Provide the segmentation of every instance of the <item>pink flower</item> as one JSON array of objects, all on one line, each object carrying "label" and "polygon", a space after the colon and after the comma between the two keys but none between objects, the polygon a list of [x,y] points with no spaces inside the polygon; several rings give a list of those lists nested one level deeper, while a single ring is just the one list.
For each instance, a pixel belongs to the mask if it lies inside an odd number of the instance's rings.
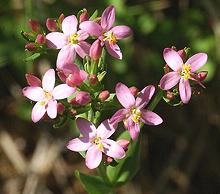
[{"label": "pink flower", "polygon": [[82,30],[77,31],[77,27],[78,23],[76,16],[72,15],[65,18],[62,23],[62,29],[63,33],[59,32],[52,32],[46,35],[47,43],[47,47],[52,48],[61,49],[58,54],[57,61],[57,66],[60,70],[66,63],[73,63],[74,59],[75,59],[76,53],[82,58],[84,58],[89,52],[90,46],[87,42],[83,41],[88,38],[89,35],[84,31]]},{"label": "pink flower", "polygon": [[149,110],[144,109],[154,94],[155,88],[154,86],[150,85],[144,88],[137,97],[136,100],[127,86],[119,82],[116,86],[116,94],[117,98],[121,104],[124,108],[117,111],[112,117],[110,121],[113,125],[123,120],[125,126],[129,131],[132,139],[134,140],[137,138],[140,131],[140,123],[142,122],[149,125],[158,125],[162,123],[162,120],[160,116],[159,116],[155,113]]},{"label": "pink flower", "polygon": [[124,150],[119,144],[112,140],[108,138],[115,132],[115,128],[110,124],[108,119],[104,121],[96,128],[91,122],[87,120],[82,118],[78,118],[76,121],[78,127],[82,135],[82,137],[76,138],[68,142],[67,148],[70,150],[78,152],[85,151],[87,151],[86,156],[86,165],[89,169],[93,169],[99,166],[100,163],[102,159],[102,153],[103,153],[110,157],[120,159],[124,157],[125,156],[125,152]]},{"label": "pink flower", "polygon": [[[115,20],[115,10],[114,6],[108,6],[104,11],[102,14],[101,19],[101,24],[99,24],[93,21],[86,21],[81,23],[79,27],[83,30],[89,33],[90,35],[98,37],[98,38],[101,42],[100,43],[102,46],[105,45],[107,50],[109,54],[118,59],[122,59],[122,53],[117,43],[118,40],[125,38],[132,34],[131,30],[128,26],[122,25],[112,27]],[[93,44],[97,44],[96,40]]]},{"label": "pink flower", "polygon": [[164,75],[160,81],[160,85],[161,89],[165,90],[169,90],[175,86],[179,83],[179,89],[180,97],[183,103],[188,103],[191,97],[191,89],[189,80],[195,80],[194,78],[196,73],[195,72],[205,64],[207,60],[207,54],[203,53],[198,53],[189,58],[185,63],[184,63],[182,59],[176,51],[170,48],[165,48],[163,53],[164,59],[169,67],[174,71],[172,71]]},{"label": "pink flower", "polygon": [[31,100],[37,102],[34,106],[32,110],[32,121],[34,122],[38,122],[44,115],[47,111],[48,116],[52,119],[56,118],[57,114],[57,102],[56,100],[64,99],[68,97],[75,92],[75,88],[70,87],[65,84],[61,84],[55,87],[54,88],[55,82],[55,72],[53,69],[49,69],[45,74],[43,77],[42,82],[42,87],[35,85],[31,84],[33,85],[24,88],[22,92],[23,92],[24,97],[25,96]]}]

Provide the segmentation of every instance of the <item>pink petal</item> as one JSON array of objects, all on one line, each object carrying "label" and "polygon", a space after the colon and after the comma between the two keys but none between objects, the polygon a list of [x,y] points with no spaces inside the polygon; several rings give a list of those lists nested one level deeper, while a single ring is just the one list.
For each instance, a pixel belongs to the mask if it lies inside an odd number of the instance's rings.
[{"label": "pink petal", "polygon": [[191,89],[190,85],[189,80],[184,80],[184,78],[181,78],[180,81],[179,85],[179,89],[180,97],[183,103],[186,104],[188,103],[191,97]]},{"label": "pink petal", "polygon": [[111,5],[107,7],[103,12],[101,18],[101,25],[104,30],[107,31],[112,27],[115,20],[115,10],[114,6]]},{"label": "pink petal", "polygon": [[98,149],[96,145],[92,145],[94,146],[91,146],[88,150],[86,154],[86,165],[89,169],[93,169],[98,167],[101,162],[102,158],[102,152]]},{"label": "pink petal", "polygon": [[179,73],[174,71],[172,72],[170,72],[166,74],[161,78],[160,82],[160,86],[162,90],[168,90],[175,86],[179,81],[181,77]]},{"label": "pink petal", "polygon": [[161,117],[155,113],[151,111],[147,110],[142,110],[142,120],[141,118],[142,122],[143,122],[148,125],[158,125],[162,123],[163,121]]},{"label": "pink petal", "polygon": [[33,75],[29,74],[26,74],[25,76],[27,81],[30,86],[37,87],[41,87],[41,80],[37,77]]},{"label": "pink petal", "polygon": [[130,29],[129,27],[124,25],[119,25],[121,26],[116,26],[111,29],[111,30],[118,40],[123,39],[131,35],[132,33],[131,27]]},{"label": "pink petal", "polygon": [[81,41],[86,39],[90,36],[89,35],[86,31],[82,30],[80,30],[76,33],[80,36],[76,39],[79,41]]},{"label": "pink petal", "polygon": [[77,26],[78,22],[76,16],[74,15],[72,15],[67,17],[63,20],[62,25],[62,31],[63,31],[65,35],[69,35],[77,32]]},{"label": "pink petal", "polygon": [[207,54],[203,53],[198,53],[189,58],[185,64],[188,65],[186,64],[190,64],[191,70],[191,72],[195,72],[196,71],[200,68],[207,62],[207,58],[208,58]]},{"label": "pink petal", "polygon": [[170,48],[165,48],[163,52],[163,55],[164,59],[169,67],[173,70],[176,71],[180,70],[182,67],[183,62],[181,58],[178,53],[174,50]]},{"label": "pink petal", "polygon": [[105,41],[105,45],[107,50],[110,55],[116,58],[121,60],[122,58],[122,53],[119,46],[116,44],[109,44],[109,42],[107,41]]},{"label": "pink petal", "polygon": [[84,41],[79,42],[76,46],[75,44],[75,49],[78,55],[82,58],[84,58],[87,54],[88,56],[91,45]]},{"label": "pink petal", "polygon": [[67,45],[63,47],[58,54],[57,59],[57,63],[56,61],[57,67],[58,69],[62,70],[66,65],[67,64],[72,64],[75,59],[76,55],[75,49],[74,47],[70,45]]},{"label": "pink petal", "polygon": [[97,36],[98,37],[102,35],[102,27],[97,23],[93,21],[84,21],[86,22],[82,22],[79,26],[79,28],[85,31],[89,34],[93,36]]},{"label": "pink petal", "polygon": [[42,81],[42,87],[45,91],[50,92],[53,90],[55,83],[55,73],[54,69],[49,69],[44,75]]},{"label": "pink petal", "polygon": [[47,105],[47,108],[46,108],[48,116],[52,119],[56,118],[57,114],[57,101],[55,100],[50,100]]},{"label": "pink petal", "polygon": [[52,94],[54,98],[54,99],[61,100],[59,99],[64,99],[72,95],[76,90],[75,88],[71,87],[70,87],[66,84],[59,84],[61,85],[56,86],[53,91]]},{"label": "pink petal", "polygon": [[102,138],[100,139],[106,139],[110,137],[115,131],[116,130],[116,126],[112,124],[111,125],[108,119],[104,121],[98,126],[97,131],[97,136],[100,137]]},{"label": "pink petal", "polygon": [[76,121],[77,126],[80,131],[81,134],[85,137],[94,138],[96,135],[96,130],[97,130],[95,126],[94,127],[93,123],[83,118],[78,118]]},{"label": "pink petal", "polygon": [[70,73],[71,74],[75,72],[79,72],[79,68],[76,64],[72,63],[66,63],[68,64],[64,64],[66,65],[62,67],[63,74],[64,73],[67,77]]},{"label": "pink petal", "polygon": [[129,132],[132,139],[132,140],[136,140],[139,134],[140,130],[140,126],[139,124],[134,122],[131,118],[131,117],[126,120],[127,124],[127,127]]},{"label": "pink petal", "polygon": [[78,152],[83,151],[84,151],[88,150],[91,145],[90,140],[89,142],[89,138],[85,137],[78,137],[80,138],[75,138],[68,142],[67,146],[66,146],[69,150]]},{"label": "pink petal", "polygon": [[140,93],[136,99],[136,104],[135,106],[139,109],[141,109],[145,107],[151,99],[155,91],[155,87],[152,85],[148,85],[150,86],[145,87]]},{"label": "pink petal", "polygon": [[122,105],[123,107],[128,108],[129,108],[135,105],[135,99],[133,95],[131,93],[128,87],[125,85],[121,83],[118,83],[116,86],[116,94],[117,98]]},{"label": "pink petal", "polygon": [[105,139],[104,141],[103,139],[103,143],[102,141],[104,148],[104,153],[109,156],[113,158],[120,159],[124,157],[125,157],[125,152],[123,148],[117,143],[114,141],[110,139]]},{"label": "pink petal", "polygon": [[24,88],[23,88],[22,92],[24,96],[28,98],[33,101],[39,101],[43,99],[44,97],[44,92],[42,88],[40,87],[35,87],[29,86]]},{"label": "pink petal", "polygon": [[128,109],[121,109],[119,110],[111,117],[110,122],[111,124],[115,124],[120,122],[125,119],[127,114],[128,114],[130,110]]},{"label": "pink petal", "polygon": [[66,45],[68,44],[68,40],[67,36],[62,33],[58,32],[53,32],[46,35],[46,41],[47,47],[52,48],[60,49]]},{"label": "pink petal", "polygon": [[32,110],[32,121],[35,123],[39,121],[44,115],[46,111],[44,104],[42,107],[41,102],[40,100],[39,102],[37,102],[34,106]]}]

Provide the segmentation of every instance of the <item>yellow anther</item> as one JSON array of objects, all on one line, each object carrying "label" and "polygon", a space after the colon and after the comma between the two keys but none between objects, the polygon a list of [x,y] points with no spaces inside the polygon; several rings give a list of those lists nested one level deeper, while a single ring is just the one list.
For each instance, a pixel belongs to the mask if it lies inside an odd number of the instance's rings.
[{"label": "yellow anther", "polygon": [[79,34],[75,33],[73,34],[71,34],[69,38],[69,43],[72,44],[77,44],[78,42],[78,40]]},{"label": "yellow anther", "polygon": [[52,97],[51,93],[46,91],[44,91],[44,95],[46,99],[51,99]]},{"label": "yellow anther", "polygon": [[92,139],[92,143],[96,145],[100,151],[104,151],[104,146],[103,146],[101,137],[97,137],[99,136],[96,137]]},{"label": "yellow anther", "polygon": [[182,67],[182,71],[180,73],[181,76],[186,80],[190,78],[191,76],[190,77],[191,69],[190,64],[187,65],[183,64]]},{"label": "yellow anther", "polygon": [[117,42],[117,40],[113,32],[112,31],[106,32],[103,34],[104,36],[103,42],[104,41],[108,40],[110,44],[116,44]]},{"label": "yellow anther", "polygon": [[45,106],[46,105],[46,101],[41,101],[40,104],[41,106]]},{"label": "yellow anther", "polygon": [[131,110],[132,118],[132,119],[135,123],[139,123],[141,118],[141,111],[138,109],[135,108]]}]

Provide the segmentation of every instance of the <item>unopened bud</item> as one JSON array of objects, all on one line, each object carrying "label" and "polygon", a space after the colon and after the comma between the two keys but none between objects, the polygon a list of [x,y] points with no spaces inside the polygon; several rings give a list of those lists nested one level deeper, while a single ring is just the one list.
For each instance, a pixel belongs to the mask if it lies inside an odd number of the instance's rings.
[{"label": "unopened bud", "polygon": [[127,150],[128,146],[130,143],[130,141],[125,139],[121,139],[116,142],[125,150]]},{"label": "unopened bud", "polygon": [[57,25],[56,20],[55,20],[51,18],[47,18],[46,22],[46,26],[48,30],[53,32],[57,31]]},{"label": "unopened bud", "polygon": [[101,57],[102,51],[101,43],[99,39],[97,39],[91,46],[90,48],[89,55],[91,58],[91,59],[96,60],[97,60]]},{"label": "unopened bud", "polygon": [[83,79],[81,77],[80,72],[77,73],[69,74],[67,78],[66,79],[66,84],[71,87],[74,87],[81,84],[83,81]]},{"label": "unopened bud", "polygon": [[27,49],[29,51],[36,51],[36,47],[35,43],[29,43],[25,45],[25,49]]},{"label": "unopened bud", "polygon": [[64,82],[66,82],[66,78],[67,78],[63,71],[62,70],[58,70],[57,73],[57,74],[61,81],[62,80]]},{"label": "unopened bud", "polygon": [[76,98],[72,98],[74,99],[71,99],[70,104],[74,106],[78,105],[77,101],[76,103]]},{"label": "unopened bud", "polygon": [[133,96],[136,96],[138,93],[138,89],[134,86],[130,87],[129,89]]},{"label": "unopened bud", "polygon": [[106,90],[102,91],[99,95],[99,99],[104,102],[106,100],[109,98],[110,94],[108,90]]},{"label": "unopened bud", "polygon": [[86,21],[90,20],[89,19],[89,16],[87,10],[85,9],[83,9],[81,15],[80,13],[79,21],[80,23]]},{"label": "unopened bud", "polygon": [[41,87],[41,80],[37,77],[33,75],[29,74],[26,74],[25,76],[27,81],[30,86],[37,87]]},{"label": "unopened bud", "polygon": [[76,98],[76,102],[80,105],[84,105],[88,104],[91,100],[90,94],[89,93],[84,91],[81,91],[77,93]]},{"label": "unopened bud", "polygon": [[61,103],[57,103],[57,111],[59,114],[63,114],[63,113],[65,110],[65,106]]},{"label": "unopened bud", "polygon": [[29,27],[30,27],[32,31],[37,32],[41,31],[40,30],[40,26],[38,22],[38,21],[31,19],[29,19],[29,23],[28,21]]},{"label": "unopened bud", "polygon": [[179,55],[182,59],[183,60],[187,59],[186,58],[186,53],[185,49],[182,49],[177,51]]},{"label": "unopened bud", "polygon": [[44,44],[46,41],[46,37],[44,35],[40,34],[38,34],[36,38],[36,42],[39,44]]},{"label": "unopened bud", "polygon": [[89,81],[90,85],[96,85],[98,83],[98,79],[97,75],[93,74],[89,76]]},{"label": "unopened bud", "polygon": [[171,101],[174,97],[175,96],[173,92],[169,91],[167,91],[166,96],[166,98],[170,100]]},{"label": "unopened bud", "polygon": [[114,160],[112,157],[108,156],[107,155],[106,162],[108,164],[109,164],[113,162]]},{"label": "unopened bud", "polygon": [[202,81],[200,82],[204,81],[208,74],[208,71],[201,71],[203,72],[199,72],[197,75],[197,76],[199,80],[200,81]]},{"label": "unopened bud", "polygon": [[64,19],[65,19],[65,15],[62,13],[59,17],[59,19],[58,19],[60,23],[61,25]]}]

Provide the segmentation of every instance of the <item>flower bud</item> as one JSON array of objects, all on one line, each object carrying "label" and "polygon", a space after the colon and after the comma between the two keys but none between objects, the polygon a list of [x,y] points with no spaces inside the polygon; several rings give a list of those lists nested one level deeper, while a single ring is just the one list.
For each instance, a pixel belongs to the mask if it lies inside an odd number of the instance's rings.
[{"label": "flower bud", "polygon": [[167,91],[166,96],[166,98],[170,100],[170,101],[173,100],[174,96],[174,93],[170,91]]},{"label": "flower bud", "polygon": [[80,23],[86,21],[90,20],[89,19],[89,16],[87,10],[85,9],[83,9],[81,15],[80,13],[79,21]]},{"label": "flower bud", "polygon": [[57,74],[61,81],[62,80],[64,82],[66,82],[66,78],[67,78],[63,71],[61,70],[57,70]]},{"label": "flower bud", "polygon": [[26,74],[25,76],[27,81],[30,86],[37,87],[41,87],[41,80],[35,76],[30,74]]},{"label": "flower bud", "polygon": [[62,13],[59,17],[59,19],[58,19],[60,23],[61,25],[64,19],[65,19],[65,15]]},{"label": "flower bud", "polygon": [[112,157],[108,156],[107,155],[106,162],[108,164],[109,164],[113,162],[114,160]]},{"label": "flower bud", "polygon": [[136,96],[138,93],[138,89],[134,86],[130,87],[129,89],[133,96]]},{"label": "flower bud", "polygon": [[106,100],[109,98],[110,94],[108,90],[106,90],[102,91],[99,95],[99,99],[104,102]]},{"label": "flower bud", "polygon": [[128,146],[130,143],[130,141],[125,139],[121,139],[116,142],[125,150],[127,150]]},{"label": "flower bud", "polygon": [[72,98],[74,99],[71,99],[70,104],[74,106],[78,105],[77,101],[76,103],[76,98]]},{"label": "flower bud", "polygon": [[91,59],[96,60],[97,60],[101,57],[102,51],[101,43],[99,39],[98,39],[94,42],[93,43],[90,48],[89,55],[91,58]]},{"label": "flower bud", "polygon": [[25,45],[25,49],[27,49],[29,51],[36,51],[36,47],[35,43],[29,43]]},{"label": "flower bud", "polygon": [[29,27],[30,27],[32,31],[37,32],[41,31],[40,30],[40,26],[38,22],[38,21],[31,19],[29,19],[29,23],[28,21]]},{"label": "flower bud", "polygon": [[63,113],[65,110],[65,106],[61,103],[57,103],[57,111],[59,114],[63,114]]},{"label": "flower bud", "polygon": [[94,74],[93,74],[89,76],[89,81],[90,85],[96,85],[98,82],[98,77]]},{"label": "flower bud", "polygon": [[199,72],[197,75],[197,79],[198,77],[199,81],[202,81],[200,82],[204,81],[208,74],[208,71],[201,71],[203,72]]},{"label": "flower bud", "polygon": [[35,41],[36,42],[39,44],[44,44],[46,41],[46,37],[44,35],[40,34],[38,34]]},{"label": "flower bud", "polygon": [[183,60],[187,59],[186,58],[186,53],[185,49],[182,49],[177,51],[179,55],[182,59]]},{"label": "flower bud", "polygon": [[48,30],[53,32],[57,31],[57,25],[56,20],[49,18],[47,18],[46,22],[46,26]]},{"label": "flower bud", "polygon": [[77,73],[69,74],[67,78],[66,79],[66,84],[71,87],[74,87],[81,84],[83,81],[83,80],[80,75],[80,72]]},{"label": "flower bud", "polygon": [[75,99],[78,104],[80,105],[84,105],[88,104],[91,100],[90,94],[89,93],[84,91],[79,91],[81,92],[78,92]]}]

